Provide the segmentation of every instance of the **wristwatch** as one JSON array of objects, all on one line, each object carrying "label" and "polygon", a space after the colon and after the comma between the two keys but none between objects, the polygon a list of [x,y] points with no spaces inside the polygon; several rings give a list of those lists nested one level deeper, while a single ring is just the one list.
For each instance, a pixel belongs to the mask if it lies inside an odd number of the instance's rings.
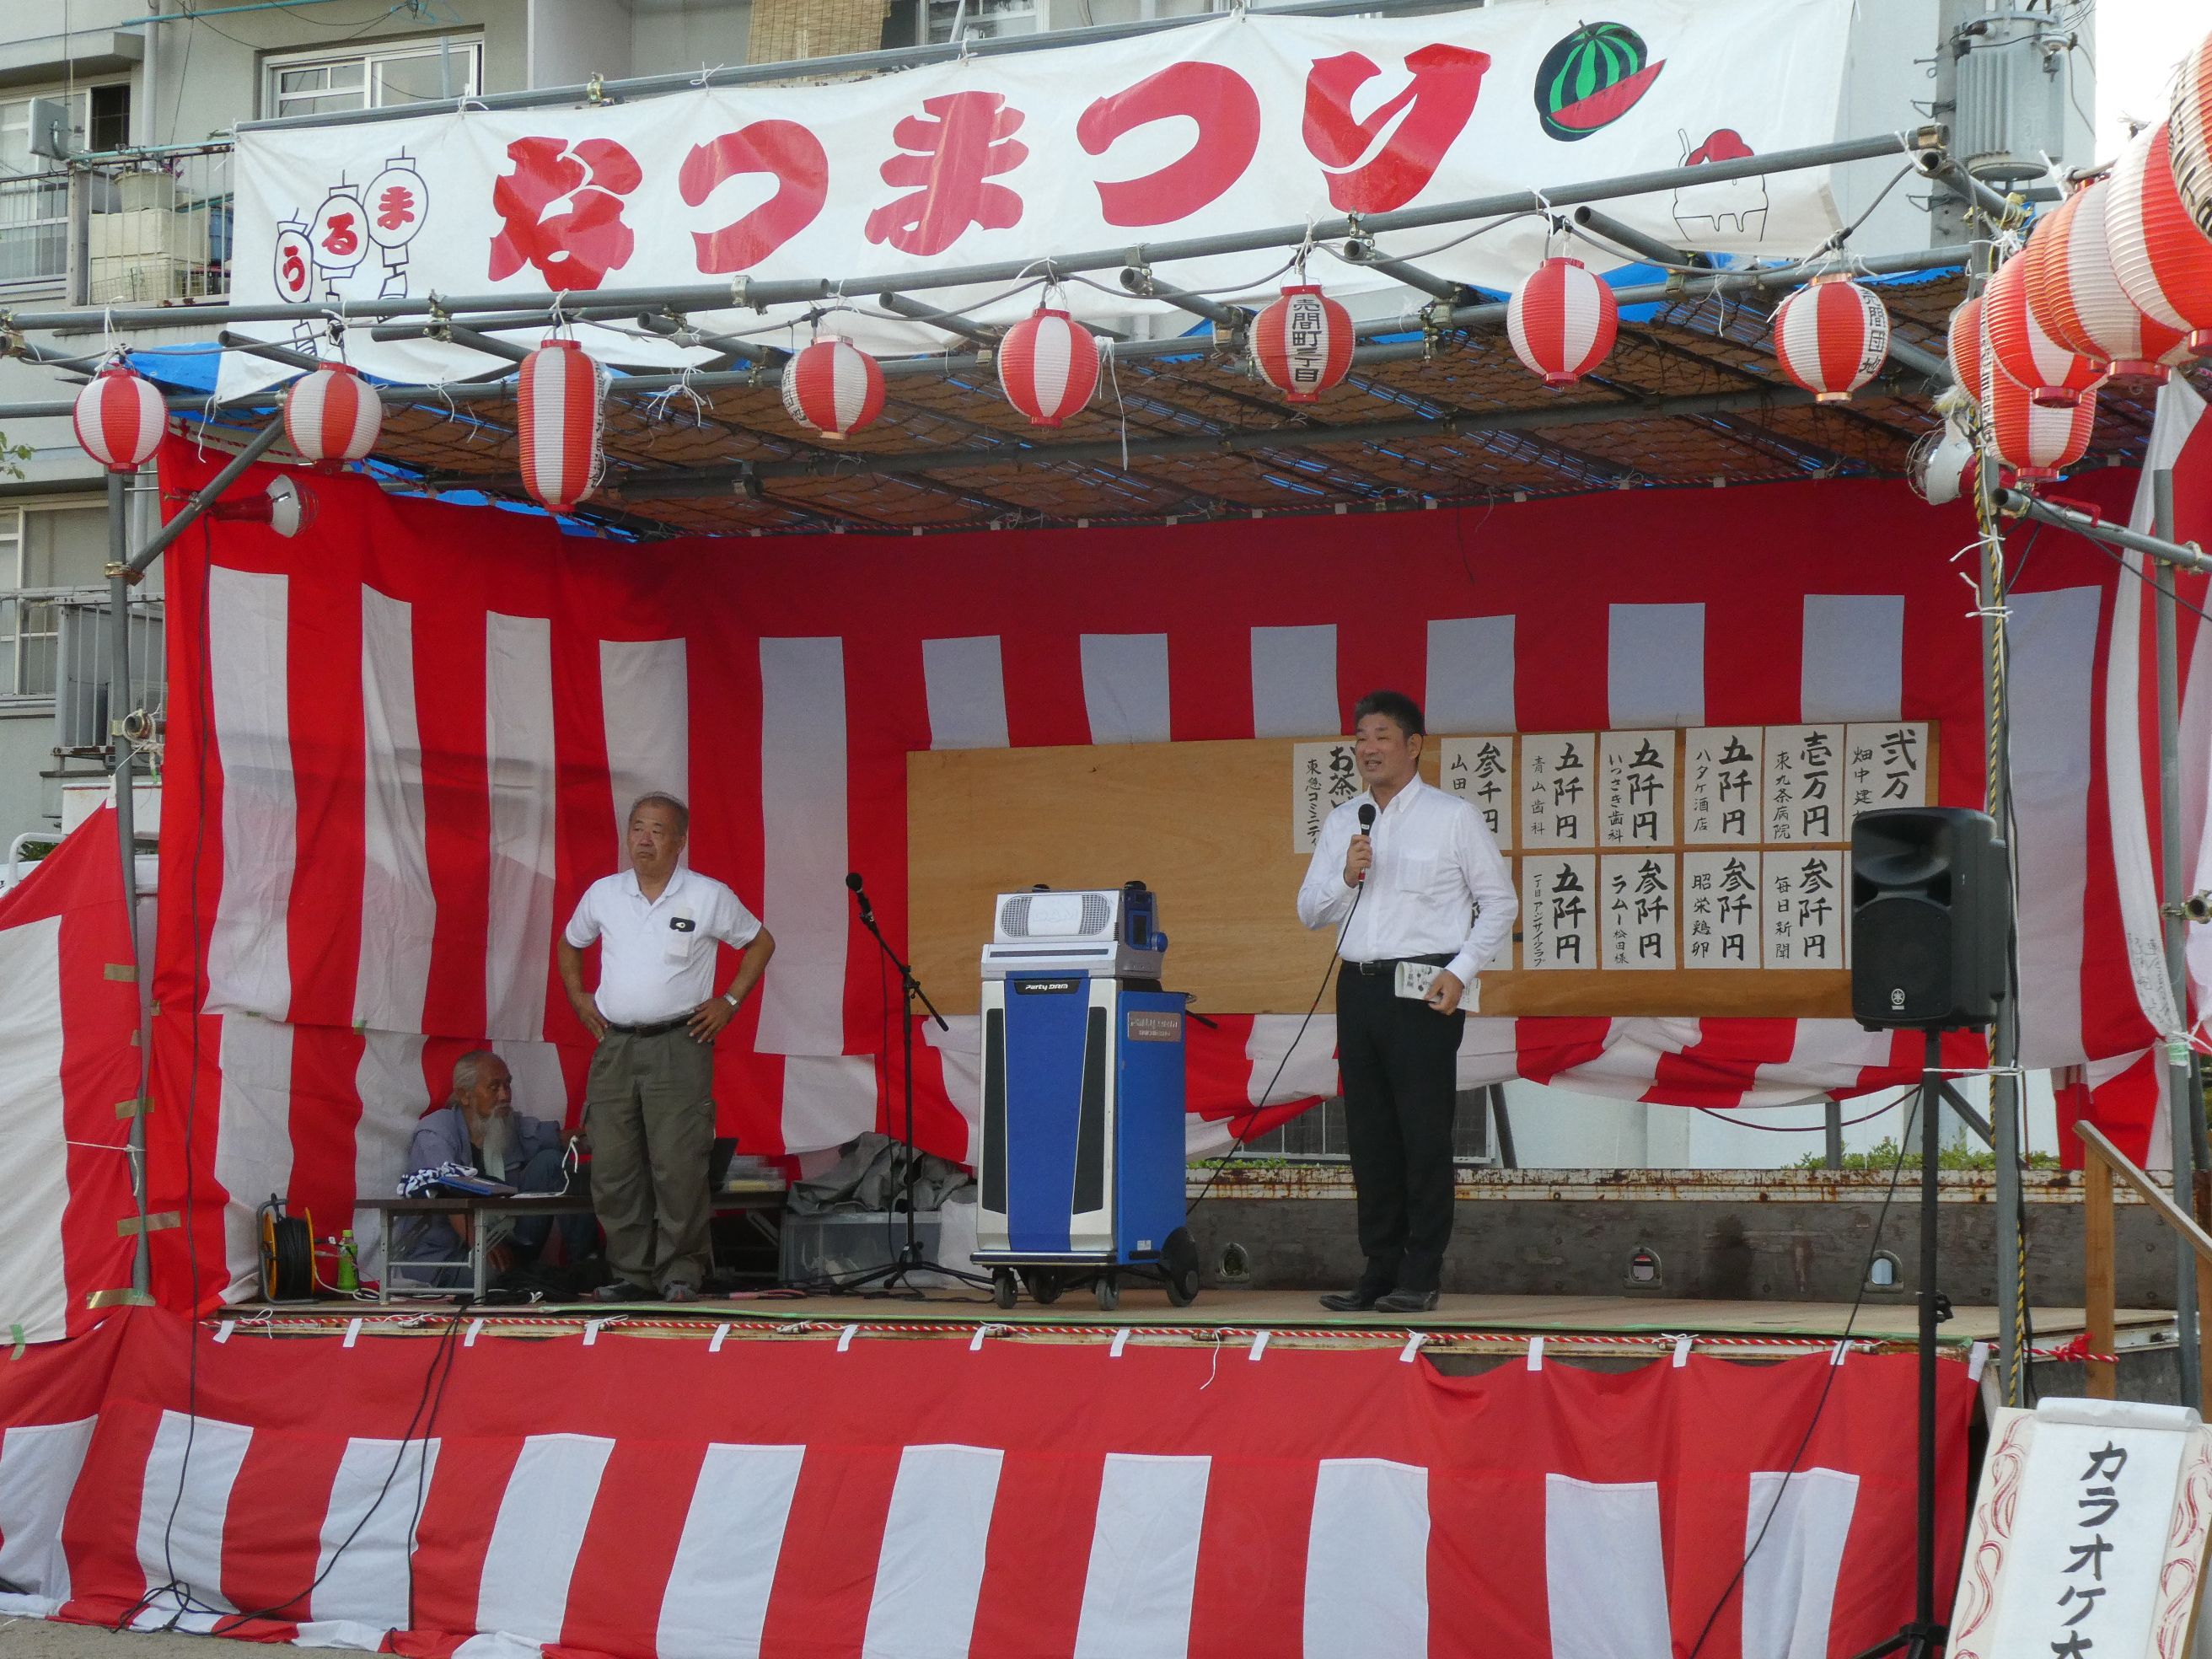
[{"label": "wristwatch", "polygon": [[722,994],[721,1000],[726,1002],[734,1012],[741,1008],[741,1002],[733,990]]}]

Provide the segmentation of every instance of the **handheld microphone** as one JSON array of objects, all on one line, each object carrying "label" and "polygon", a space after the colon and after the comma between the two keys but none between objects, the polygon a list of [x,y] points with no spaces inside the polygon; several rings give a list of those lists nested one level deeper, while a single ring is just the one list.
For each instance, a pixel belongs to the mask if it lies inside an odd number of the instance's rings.
[{"label": "handheld microphone", "polygon": [[861,875],[856,872],[849,872],[845,878],[845,884],[855,898],[863,921],[872,921],[872,908],[871,901],[865,891]]},{"label": "handheld microphone", "polygon": [[[1370,836],[1376,817],[1376,810],[1372,802],[1364,802],[1358,806],[1357,814],[1360,836]],[[1364,875],[1363,872],[1360,884],[1364,885]]]}]

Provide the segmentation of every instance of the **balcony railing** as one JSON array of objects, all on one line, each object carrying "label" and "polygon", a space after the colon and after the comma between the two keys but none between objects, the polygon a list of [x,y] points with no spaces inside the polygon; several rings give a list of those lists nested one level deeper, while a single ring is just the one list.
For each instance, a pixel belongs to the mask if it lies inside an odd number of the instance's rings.
[{"label": "balcony railing", "polygon": [[233,212],[233,147],[226,143],[79,156],[49,172],[0,179],[0,289],[56,289],[76,304],[142,304],[228,295]]}]

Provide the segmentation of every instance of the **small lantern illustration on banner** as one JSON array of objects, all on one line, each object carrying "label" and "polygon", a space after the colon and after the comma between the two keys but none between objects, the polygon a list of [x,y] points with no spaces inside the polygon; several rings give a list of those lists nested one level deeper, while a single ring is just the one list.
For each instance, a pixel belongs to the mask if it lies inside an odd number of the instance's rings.
[{"label": "small lantern illustration on banner", "polygon": [[390,161],[367,188],[368,234],[382,255],[385,276],[380,295],[389,296],[407,293],[407,246],[421,230],[428,211],[428,188],[414,162],[403,152]]},{"label": "small lantern illustration on banner", "polygon": [[[307,222],[291,218],[278,224],[274,243],[272,273],[276,298],[280,303],[303,305],[313,297],[316,257]],[[314,326],[311,319],[301,319],[295,321],[293,337],[295,346],[312,354],[314,348]]]},{"label": "small lantern illustration on banner", "polygon": [[337,284],[352,275],[365,259],[370,246],[369,216],[358,192],[341,179],[319,205],[310,229],[316,264],[329,297],[338,298]]}]

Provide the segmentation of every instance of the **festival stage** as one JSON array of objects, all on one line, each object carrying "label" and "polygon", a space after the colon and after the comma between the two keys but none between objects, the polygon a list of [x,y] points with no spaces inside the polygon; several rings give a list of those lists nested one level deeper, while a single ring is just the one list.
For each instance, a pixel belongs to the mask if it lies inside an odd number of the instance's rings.
[{"label": "festival stage", "polygon": [[[1863,1349],[1831,1363],[1842,1311],[1647,1304],[1631,1310],[1462,1297],[1421,1324],[1317,1319],[1305,1296],[1260,1294],[1193,1306],[1000,1312],[982,1304],[849,1298],[604,1310],[235,1308],[204,1322],[134,1308],[85,1336],[31,1347],[0,1376],[0,1611],[444,1657],[472,1637],[500,1637],[500,1653],[720,1656],[1144,1654],[1389,1656],[1660,1652],[1699,1641],[1707,1657],[1859,1650],[1909,1613],[1917,1364],[1886,1310]],[[1956,1583],[1977,1390],[1966,1364],[1944,1363],[1938,1372],[1940,1582]],[[1628,1316],[1716,1328],[1686,1346]],[[1993,1332],[1987,1310],[1956,1324]]]},{"label": "festival stage", "polygon": [[[1538,1340],[1537,1361],[1610,1366],[1674,1356],[1686,1337],[1691,1352],[1745,1361],[1771,1361],[1832,1351],[1847,1338],[1856,1352],[1905,1352],[1917,1337],[1914,1303],[1850,1304],[1574,1296],[1443,1295],[1437,1310],[1417,1317],[1328,1311],[1310,1291],[1205,1291],[1194,1305],[1175,1308],[1161,1291],[1129,1289],[1114,1313],[1100,1312],[1087,1295],[1071,1291],[1047,1308],[1025,1299],[1012,1311],[997,1309],[985,1291],[801,1297],[767,1291],[680,1304],[580,1303],[467,1306],[459,1302],[382,1306],[349,1300],[234,1306],[205,1322],[238,1335],[424,1334],[460,1320],[481,1336],[629,1335],[717,1341],[764,1336],[842,1340],[953,1336],[980,1343],[1000,1340],[1200,1344],[1248,1348],[1264,1334],[1264,1347],[1407,1347],[1447,1370],[1475,1370],[1526,1353]],[[2077,1391],[2051,1368],[2078,1366],[2087,1325],[2081,1307],[2032,1308],[2035,1351],[2046,1394]],[[2172,1352],[2173,1320],[2170,1310],[2124,1308],[2115,1317],[2124,1395],[2130,1380]],[[1994,1353],[2002,1317],[1996,1306],[1959,1305],[1940,1331],[1942,1352],[1982,1375],[1977,1344]]]}]

